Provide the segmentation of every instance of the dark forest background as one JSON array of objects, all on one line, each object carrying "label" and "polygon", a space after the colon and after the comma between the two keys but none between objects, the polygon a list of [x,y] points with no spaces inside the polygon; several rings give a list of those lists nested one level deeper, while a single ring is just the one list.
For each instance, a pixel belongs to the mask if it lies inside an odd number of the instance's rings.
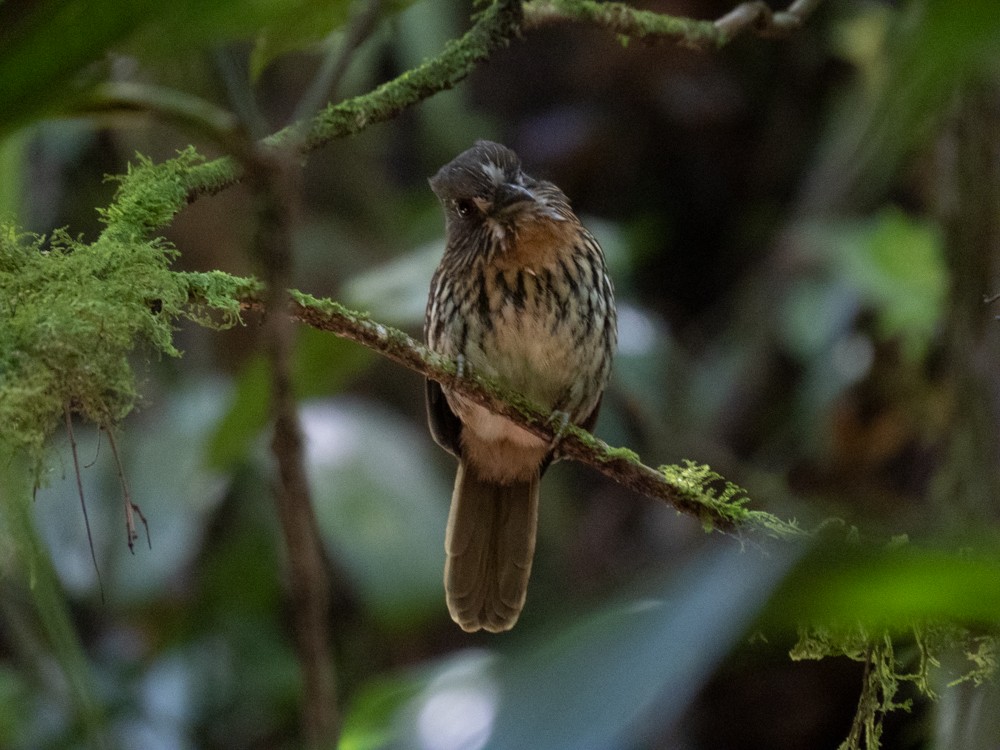
[{"label": "dark forest background", "polygon": [[[831,517],[875,547],[906,534],[911,544],[952,551],[980,545],[998,559],[1000,327],[984,297],[1000,291],[1000,27],[990,3],[833,1],[823,4],[801,29],[781,41],[745,36],[717,51],[623,40],[591,24],[563,23],[529,32],[453,89],[307,156],[297,197],[294,287],[341,302],[419,337],[428,282],[443,248],[443,217],[425,179],[479,137],[501,141],[519,152],[528,173],[558,183],[606,250],[619,304],[620,349],[596,434],[655,465],[693,459],[745,488],[755,506],[810,528]],[[388,747],[470,750],[486,747],[710,750],[833,750],[848,736],[866,673],[862,663],[843,657],[793,661],[795,612],[776,612],[772,595],[796,560],[757,541],[706,533],[698,522],[569,462],[554,466],[543,481],[540,538],[527,606],[516,629],[505,636],[465,635],[447,618],[441,581],[444,526],[455,464],[426,433],[422,379],[358,346],[301,326],[294,366],[316,512],[334,575],[332,630],[345,750]],[[65,435],[52,440],[45,480],[22,524],[7,513],[4,536],[38,541],[51,559],[74,631],[56,634],[39,628],[37,590],[16,575],[0,580],[0,747],[281,748],[298,746],[301,687],[284,592],[282,543],[270,494],[276,481],[263,417],[268,385],[255,314],[222,333],[186,323],[176,334],[182,359],[136,356],[142,402],[117,433],[134,499],[148,520],[152,549],[126,547],[115,464],[93,425],[76,427],[93,542],[106,600],[97,586]],[[153,116],[110,114],[70,118],[57,111],[76,86],[98,80],[153,82],[192,93],[235,113],[258,138],[310,113],[311,85],[373,3],[232,4],[153,8],[62,89],[36,91],[38,111],[7,113],[0,143],[0,218],[39,234],[59,228],[92,240],[116,187],[104,175],[122,173],[137,152],[162,162],[192,141],[207,156],[218,147]],[[961,649],[943,650],[931,675],[935,701],[902,684],[912,707],[888,715],[881,747],[986,750],[1000,744],[1000,693],[993,684],[946,686],[968,669]],[[472,7],[449,0],[421,0],[378,11],[331,98],[358,94],[422,62],[467,28]],[[253,202],[242,185],[183,209],[164,235],[181,251],[175,268],[252,275]],[[900,579],[883,594],[948,606],[948,571],[939,579]],[[642,6],[665,13],[715,19],[729,3],[663,0]],[[918,668],[919,645],[906,627],[894,622],[900,672]],[[0,4],[10,29],[31,10]],[[808,595],[819,602],[832,591],[819,573]],[[875,563],[861,590],[886,583]]]}]

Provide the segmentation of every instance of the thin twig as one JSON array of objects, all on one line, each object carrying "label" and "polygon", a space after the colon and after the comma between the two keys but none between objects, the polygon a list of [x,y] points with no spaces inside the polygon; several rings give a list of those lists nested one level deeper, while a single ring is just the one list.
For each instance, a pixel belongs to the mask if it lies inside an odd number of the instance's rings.
[{"label": "thin twig", "polygon": [[524,4],[524,30],[565,22],[580,22],[605,28],[620,36],[647,41],[678,41],[687,46],[700,49],[723,46],[740,35],[751,33],[761,37],[774,38],[785,37],[801,27],[807,17],[815,10],[823,0],[796,0],[784,11],[773,12],[765,2],[758,0],[743,3],[716,21],[701,20],[638,9],[620,2],[598,2],[594,0],[530,0]]},{"label": "thin twig", "polygon": [[103,584],[96,556],[83,489],[77,446],[73,432],[71,411],[68,404],[64,404],[65,423],[71,448],[78,492],[84,519],[89,548],[95,572],[99,586],[102,604],[106,601]]},{"label": "thin twig", "polygon": [[823,0],[796,0],[784,11],[774,12],[763,0],[754,0],[743,3],[715,22],[715,26],[722,36],[723,43],[745,33],[752,33],[764,38],[783,38],[798,30],[809,16],[818,8]]},{"label": "thin twig", "polygon": [[313,79],[297,105],[293,117],[294,121],[304,120],[316,113],[325,101],[332,99],[349,67],[356,51],[373,32],[382,12],[383,0],[367,0],[363,7],[353,15],[342,38],[342,42],[338,47],[331,42],[329,51],[324,57]]},{"label": "thin twig", "polygon": [[149,550],[151,547],[151,541],[148,522],[139,506],[132,501],[130,490],[127,483],[123,466],[117,447],[113,432],[109,428],[107,432],[116,467],[117,474],[121,487],[125,511],[127,538],[129,549],[134,554],[134,542],[138,537],[135,523],[134,515],[138,515],[145,528]]},{"label": "thin twig", "polygon": [[97,444],[94,457],[90,463],[84,464],[83,468],[88,469],[94,466],[97,462],[99,460],[101,444],[101,433],[102,432],[98,431],[98,437]]}]

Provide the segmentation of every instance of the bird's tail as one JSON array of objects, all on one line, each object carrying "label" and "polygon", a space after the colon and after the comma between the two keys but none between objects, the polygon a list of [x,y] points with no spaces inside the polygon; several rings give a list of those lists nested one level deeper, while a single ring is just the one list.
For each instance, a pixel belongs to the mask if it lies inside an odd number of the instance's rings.
[{"label": "bird's tail", "polygon": [[539,475],[537,470],[530,479],[509,484],[500,484],[484,480],[469,463],[460,460],[449,515],[445,542],[447,556],[444,577],[448,608],[453,620],[469,633],[482,629],[493,632],[509,630],[516,622],[524,604],[534,551],[537,525]]}]

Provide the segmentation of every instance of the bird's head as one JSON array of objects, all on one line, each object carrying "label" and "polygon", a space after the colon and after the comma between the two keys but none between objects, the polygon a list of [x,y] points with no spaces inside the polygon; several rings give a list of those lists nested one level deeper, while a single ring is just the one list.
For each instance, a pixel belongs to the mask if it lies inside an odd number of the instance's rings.
[{"label": "bird's head", "polygon": [[519,158],[511,149],[497,143],[481,140],[439,170],[428,182],[444,207],[449,247],[456,249],[474,246],[486,239],[489,246],[502,248],[515,239],[519,228],[527,224],[540,221],[565,221],[571,214],[567,199],[554,184],[534,179],[523,172]]}]

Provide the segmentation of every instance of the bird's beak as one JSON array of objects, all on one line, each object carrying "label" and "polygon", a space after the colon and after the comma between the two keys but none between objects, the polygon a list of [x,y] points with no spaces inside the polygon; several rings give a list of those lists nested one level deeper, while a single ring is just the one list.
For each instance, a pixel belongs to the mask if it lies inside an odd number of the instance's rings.
[{"label": "bird's beak", "polygon": [[534,194],[526,188],[517,184],[505,183],[497,187],[493,203],[493,209],[497,212],[504,212],[521,204],[528,203],[532,203],[536,201]]}]

